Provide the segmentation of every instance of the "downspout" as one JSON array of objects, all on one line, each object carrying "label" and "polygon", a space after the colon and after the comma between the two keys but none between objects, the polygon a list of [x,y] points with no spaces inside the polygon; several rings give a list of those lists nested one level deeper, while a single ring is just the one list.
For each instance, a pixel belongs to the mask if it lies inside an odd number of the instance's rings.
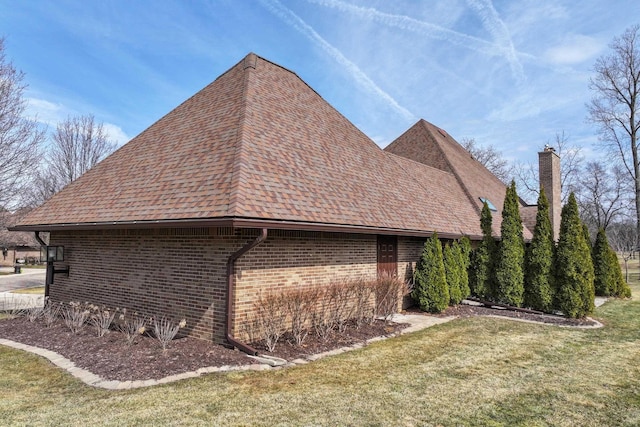
[{"label": "downspout", "polygon": [[226,316],[226,340],[235,347],[246,353],[254,356],[258,354],[258,352],[250,346],[239,341],[233,336],[232,325],[232,319],[234,304],[234,277],[235,263],[240,257],[266,240],[268,232],[267,228],[262,228],[261,233],[255,240],[250,242],[229,256],[227,263],[227,293]]},{"label": "downspout", "polygon": [[[53,281],[54,267],[52,262],[47,261],[44,296],[46,301],[49,296],[49,289],[50,285]],[[40,231],[35,231],[35,237],[38,242],[46,249],[47,245],[40,236]]]}]

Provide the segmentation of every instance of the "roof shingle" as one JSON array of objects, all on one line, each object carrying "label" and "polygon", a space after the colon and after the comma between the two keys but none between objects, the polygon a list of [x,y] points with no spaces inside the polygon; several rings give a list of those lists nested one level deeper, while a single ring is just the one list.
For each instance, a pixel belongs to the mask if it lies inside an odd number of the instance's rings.
[{"label": "roof shingle", "polygon": [[[493,175],[477,174],[468,154],[466,161],[458,148],[443,146],[427,122],[421,121],[384,151],[331,106],[294,73],[251,53],[246,58],[165,116],[22,220],[17,228],[46,230],[63,225],[103,226],[135,221],[172,223],[192,219],[238,218],[250,220],[266,220],[398,230],[422,233],[436,231],[446,234],[480,236],[478,205],[471,196],[485,194],[501,207],[505,187]],[[403,139],[415,132],[427,146],[404,144]],[[428,163],[422,155],[425,150],[433,153]],[[499,185],[503,194],[494,196]]]}]

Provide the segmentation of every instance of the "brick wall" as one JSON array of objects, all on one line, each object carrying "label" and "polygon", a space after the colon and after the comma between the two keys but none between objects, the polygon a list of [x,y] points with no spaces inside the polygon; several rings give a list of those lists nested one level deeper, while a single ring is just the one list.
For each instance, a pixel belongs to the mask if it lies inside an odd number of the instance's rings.
[{"label": "brick wall", "polygon": [[[198,228],[192,229],[120,230],[51,232],[51,245],[65,245],[65,262],[57,264],[57,268],[70,265],[69,277],[59,273],[50,289],[52,301],[86,301],[111,307],[123,307],[152,315],[167,315],[176,319],[187,318],[187,334],[220,342],[224,342],[226,283],[226,263],[229,255],[257,236],[258,230],[242,230]],[[359,276],[376,277],[376,236],[323,233],[270,231],[268,239],[236,262],[236,311],[235,334],[240,332],[239,322],[247,318],[260,291],[277,287],[281,289],[326,284],[331,280]]]},{"label": "brick wall", "polygon": [[334,280],[363,277],[374,278],[377,270],[376,259],[376,236],[334,233],[270,231],[267,240],[240,259],[236,265],[236,305],[234,334],[242,337],[241,323],[251,316],[254,302],[263,291],[275,289],[285,290],[300,287],[309,287],[326,285]]}]

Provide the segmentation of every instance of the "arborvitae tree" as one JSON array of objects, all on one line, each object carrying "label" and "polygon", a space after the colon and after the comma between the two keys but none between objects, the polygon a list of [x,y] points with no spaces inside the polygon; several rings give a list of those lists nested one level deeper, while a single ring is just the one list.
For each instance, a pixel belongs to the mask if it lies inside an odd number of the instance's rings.
[{"label": "arborvitae tree", "polygon": [[591,236],[587,225],[583,222],[582,223],[582,231],[586,242],[589,247],[590,251],[593,252],[594,246],[591,240]]},{"label": "arborvitae tree", "polygon": [[464,236],[460,240],[459,244],[460,248],[461,279],[460,287],[461,289],[463,299],[468,297],[471,293],[469,285],[469,268],[471,259],[470,258],[472,249],[470,241],[468,237]]},{"label": "arborvitae tree", "polygon": [[575,195],[571,193],[567,203],[562,210],[560,232],[555,261],[556,307],[562,311],[567,317],[579,318],[591,313],[594,309],[594,298],[595,294],[594,283],[594,272],[589,247],[585,239],[578,213],[578,208]]},{"label": "arborvitae tree", "polygon": [[412,296],[417,302],[421,310],[436,313],[440,312],[447,307],[450,299],[447,284],[441,244],[435,232],[425,243],[421,258],[417,264],[415,272],[415,282]]},{"label": "arborvitae tree", "polygon": [[481,227],[483,234],[483,239],[478,247],[472,254],[470,274],[470,281],[471,293],[476,296],[481,298],[492,299],[494,286],[494,271],[495,255],[497,251],[497,247],[496,242],[492,235],[492,215],[487,203],[485,201],[481,214]]},{"label": "arborvitae tree", "polygon": [[615,287],[615,296],[625,298],[631,298],[631,290],[628,284],[623,277],[621,268],[616,252],[612,249],[610,249],[611,267],[614,273]]},{"label": "arborvitae tree", "polygon": [[610,252],[611,252],[604,229],[600,228],[598,232],[592,254],[592,259],[594,270],[594,280],[595,294],[601,296],[608,296],[615,295],[617,285],[615,271],[612,265]]},{"label": "arborvitae tree", "polygon": [[519,212],[519,204],[514,181],[507,189],[502,214],[501,237],[495,269],[496,273],[496,301],[515,306],[522,306],[524,290],[524,245],[522,221]]},{"label": "arborvitae tree", "polygon": [[444,263],[450,300],[449,302],[453,305],[458,304],[463,300],[462,289],[462,275],[463,265],[461,265],[461,250],[459,244],[455,241],[450,245],[446,245],[444,249]]},{"label": "arborvitae tree", "polygon": [[554,286],[553,285],[553,263],[554,249],[553,234],[549,214],[549,205],[543,188],[541,188],[539,197],[537,203],[538,207],[535,226],[532,240],[526,252],[525,263],[525,290],[524,297],[525,305],[534,309],[549,312],[553,309]]}]

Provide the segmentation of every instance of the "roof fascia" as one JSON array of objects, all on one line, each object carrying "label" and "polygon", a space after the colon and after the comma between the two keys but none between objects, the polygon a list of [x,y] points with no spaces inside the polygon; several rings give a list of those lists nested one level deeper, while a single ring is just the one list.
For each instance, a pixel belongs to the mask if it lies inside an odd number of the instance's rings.
[{"label": "roof fascia", "polygon": [[[412,230],[377,227],[360,226],[341,224],[319,223],[279,220],[274,220],[247,218],[208,218],[205,219],[163,220],[149,221],[126,221],[62,224],[21,225],[9,228],[9,231],[45,231],[130,229],[188,228],[193,227],[228,227],[241,229],[246,228],[266,228],[276,230],[313,231],[363,234],[390,235],[412,237],[431,237],[436,230]],[[463,234],[446,233],[438,232],[439,237],[447,239],[459,239]],[[483,236],[466,236],[473,240],[481,240]]]}]

